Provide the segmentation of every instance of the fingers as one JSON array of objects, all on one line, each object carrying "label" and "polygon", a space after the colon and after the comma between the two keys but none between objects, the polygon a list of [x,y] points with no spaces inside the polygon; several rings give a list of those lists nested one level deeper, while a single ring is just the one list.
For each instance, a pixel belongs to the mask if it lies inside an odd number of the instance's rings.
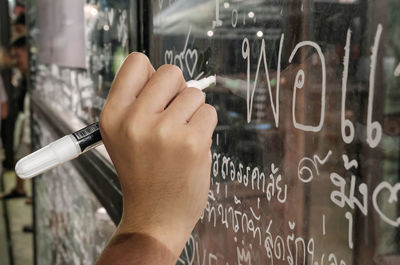
[{"label": "fingers", "polygon": [[197,110],[189,122],[189,127],[193,129],[199,135],[201,135],[201,137],[206,138],[211,140],[214,130],[217,125],[218,121],[217,114],[215,108],[208,104],[204,104]]},{"label": "fingers", "polygon": [[183,76],[182,72],[177,66],[169,65],[162,65],[153,75],[137,99],[136,106],[147,113],[160,113],[164,111],[167,106],[182,90],[186,88],[186,83]]},{"label": "fingers", "polygon": [[126,58],[117,75],[114,81],[107,100],[107,104],[112,106],[113,111],[117,111],[121,109],[124,109],[132,104],[143,88],[154,73],[155,71],[147,56],[141,53],[132,53]]},{"label": "fingers", "polygon": [[187,88],[178,95],[169,106],[165,112],[165,115],[170,118],[179,122],[180,123],[185,124],[189,122],[193,115],[205,102],[205,94],[196,88]]}]

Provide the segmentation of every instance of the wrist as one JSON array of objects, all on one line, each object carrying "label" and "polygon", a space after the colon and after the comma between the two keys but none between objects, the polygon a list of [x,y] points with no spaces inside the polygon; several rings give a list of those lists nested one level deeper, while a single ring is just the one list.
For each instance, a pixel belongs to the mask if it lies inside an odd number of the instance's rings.
[{"label": "wrist", "polygon": [[136,217],[130,216],[132,215],[123,214],[123,216],[117,230],[117,234],[139,234],[147,236],[154,239],[161,244],[177,259],[181,253],[192,230],[189,231],[182,226],[175,223],[173,224],[168,223],[163,220],[156,220],[148,218],[147,221],[145,218],[136,216]]},{"label": "wrist", "polygon": [[118,230],[117,230],[99,259],[96,263],[96,265],[106,265],[110,264],[119,265],[134,265],[138,264],[157,265],[161,264],[170,265],[176,265],[177,257],[163,244],[151,236],[139,233],[124,233]]}]

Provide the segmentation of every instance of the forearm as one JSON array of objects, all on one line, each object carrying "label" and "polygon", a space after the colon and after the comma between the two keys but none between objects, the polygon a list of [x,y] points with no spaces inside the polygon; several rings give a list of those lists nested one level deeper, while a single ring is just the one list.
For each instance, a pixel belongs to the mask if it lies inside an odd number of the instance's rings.
[{"label": "forearm", "polygon": [[116,265],[134,265],[138,264],[143,265],[174,265],[178,259],[169,250],[166,246],[152,237],[138,233],[134,233],[132,234],[117,234],[113,237],[97,262],[96,265],[107,265],[111,264]]}]

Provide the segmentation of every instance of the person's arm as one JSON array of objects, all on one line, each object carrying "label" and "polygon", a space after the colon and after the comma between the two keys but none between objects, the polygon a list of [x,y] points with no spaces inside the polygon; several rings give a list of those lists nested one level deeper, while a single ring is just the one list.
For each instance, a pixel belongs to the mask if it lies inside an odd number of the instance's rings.
[{"label": "person's arm", "polygon": [[96,265],[117,264],[129,265],[134,264],[175,264],[191,232],[205,207],[208,195],[210,179],[212,134],[217,124],[217,114],[213,107],[205,103],[205,94],[194,88],[187,88],[184,78],[180,69],[176,66],[166,65],[155,71],[147,57],[142,54],[134,53],[127,58],[116,76],[100,118],[100,125],[103,141],[118,173],[123,195],[123,216],[115,234],[97,262]]},{"label": "person's arm", "polygon": [[149,265],[176,264],[177,258],[168,248],[156,239],[146,235],[136,233],[138,234],[118,234],[113,237],[99,259],[96,264],[128,265],[132,264]]},{"label": "person's arm", "polygon": [[8,98],[5,89],[2,77],[0,75],[0,103],[1,111],[0,109],[1,116],[0,118],[2,119],[6,119],[8,116]]},{"label": "person's arm", "polygon": [[7,102],[3,102],[1,105],[1,119],[6,119],[8,116],[8,102],[6,101]]}]

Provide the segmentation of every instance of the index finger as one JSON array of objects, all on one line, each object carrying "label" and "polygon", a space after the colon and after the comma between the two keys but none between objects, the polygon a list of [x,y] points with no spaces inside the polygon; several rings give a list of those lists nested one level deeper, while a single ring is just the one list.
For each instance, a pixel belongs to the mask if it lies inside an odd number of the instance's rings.
[{"label": "index finger", "polygon": [[119,70],[114,80],[110,91],[107,100],[107,104],[112,107],[113,111],[123,110],[130,106],[145,86],[155,71],[147,56],[141,53],[135,53],[130,54],[125,60],[123,64]]}]

